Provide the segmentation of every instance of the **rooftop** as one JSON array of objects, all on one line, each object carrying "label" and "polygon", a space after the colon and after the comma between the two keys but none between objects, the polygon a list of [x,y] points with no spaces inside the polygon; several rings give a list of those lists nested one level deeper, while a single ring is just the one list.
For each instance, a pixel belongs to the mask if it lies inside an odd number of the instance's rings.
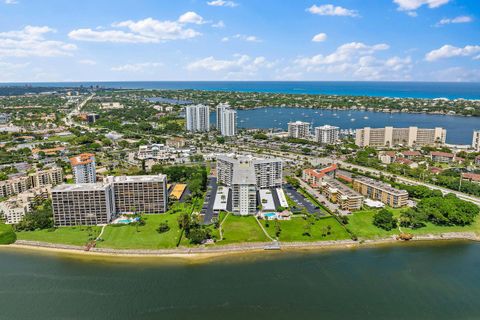
[{"label": "rooftop", "polygon": [[325,177],[323,181],[331,188],[337,189],[339,191],[344,195],[351,197],[363,197],[362,195],[350,188],[345,185],[339,181],[333,178],[327,177]]},{"label": "rooftop", "polygon": [[108,186],[108,184],[100,183],[82,183],[78,184],[62,184],[57,186],[52,189],[52,192],[57,192],[76,191],[94,191],[105,190]]},{"label": "rooftop", "polygon": [[91,153],[83,153],[79,155],[71,158],[70,159],[71,165],[73,166],[82,165],[90,163],[95,160],[95,155]]},{"label": "rooftop", "polygon": [[162,182],[166,180],[166,175],[158,174],[160,175],[149,175],[129,176],[111,176],[107,177],[107,181],[110,182]]},{"label": "rooftop", "polygon": [[407,190],[403,190],[395,188],[388,184],[380,181],[365,177],[356,177],[355,180],[382,190],[387,192],[390,193],[398,195],[408,194]]},{"label": "rooftop", "polygon": [[319,169],[306,169],[304,170],[308,175],[318,177],[316,178],[321,178],[326,175],[326,174],[331,172],[337,170],[337,166],[336,164],[332,164],[331,166],[325,168]]},{"label": "rooftop", "polygon": [[431,156],[435,156],[448,157],[453,158],[454,156],[454,154],[452,153],[442,152],[434,151],[430,153]]},{"label": "rooftop", "polygon": [[253,166],[252,166],[247,163],[235,163],[234,166],[232,184],[256,184],[256,180],[255,173]]}]

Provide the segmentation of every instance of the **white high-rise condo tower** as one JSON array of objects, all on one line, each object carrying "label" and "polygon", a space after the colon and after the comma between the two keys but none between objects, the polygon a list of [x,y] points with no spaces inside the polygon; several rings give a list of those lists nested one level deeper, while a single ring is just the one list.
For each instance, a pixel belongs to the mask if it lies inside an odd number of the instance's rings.
[{"label": "white high-rise condo tower", "polygon": [[222,117],[223,111],[227,110],[225,109],[230,109],[230,105],[226,103],[220,103],[216,108],[216,127],[218,131],[221,131]]},{"label": "white high-rise condo tower", "polygon": [[221,124],[220,131],[222,136],[235,136],[237,132],[237,114],[236,110],[230,109],[226,109],[222,112],[221,117]]},{"label": "white high-rise condo tower", "polygon": [[315,128],[315,138],[316,142],[317,142],[324,145],[329,144],[334,144],[338,140],[340,129],[339,127],[327,125],[323,125],[325,126],[320,126]]},{"label": "white high-rise condo tower", "polygon": [[95,155],[90,153],[83,153],[79,155],[71,158],[70,157],[70,162],[72,167],[72,171],[74,178],[75,184],[86,183],[96,183],[96,170]]},{"label": "white high-rise condo tower", "polygon": [[310,123],[306,122],[298,121],[294,121],[296,122],[289,122],[288,125],[288,131],[289,137],[298,138],[308,138],[310,135]]},{"label": "white high-rise condo tower", "polygon": [[186,130],[192,132],[205,132],[209,131],[210,126],[209,115],[209,107],[204,105],[193,105],[185,107],[186,117]]}]

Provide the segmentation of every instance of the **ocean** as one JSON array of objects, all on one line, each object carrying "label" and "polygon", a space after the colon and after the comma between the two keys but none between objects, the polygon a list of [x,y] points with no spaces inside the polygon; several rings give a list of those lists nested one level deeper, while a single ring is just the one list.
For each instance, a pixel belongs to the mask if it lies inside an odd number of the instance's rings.
[{"label": "ocean", "polygon": [[56,87],[69,86],[89,86],[96,85],[111,88],[140,89],[190,89],[216,91],[263,92],[297,94],[318,94],[384,97],[417,98],[480,99],[480,83],[414,82],[376,82],[324,81],[132,81],[110,82],[93,82],[48,82],[26,83],[4,83],[0,85],[26,85]]}]

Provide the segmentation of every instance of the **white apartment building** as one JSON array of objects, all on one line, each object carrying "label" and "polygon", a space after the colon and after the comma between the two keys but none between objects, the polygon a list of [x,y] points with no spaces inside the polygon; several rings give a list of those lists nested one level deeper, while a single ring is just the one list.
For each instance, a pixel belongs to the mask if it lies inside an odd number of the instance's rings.
[{"label": "white apartment building", "polygon": [[328,125],[323,125],[325,126],[320,126],[315,128],[315,141],[323,145],[332,144],[336,143],[339,137],[340,129],[339,127]]},{"label": "white apartment building", "polygon": [[310,123],[306,122],[298,121],[294,121],[296,122],[289,122],[288,125],[288,131],[289,137],[298,138],[303,138],[301,139],[308,138],[310,135]]},{"label": "white apartment building", "polygon": [[220,132],[222,136],[235,136],[237,133],[237,111],[232,109],[225,109],[221,114],[221,123]]},{"label": "white apartment building", "polygon": [[257,192],[255,175],[253,167],[246,163],[240,163],[242,164],[237,164],[235,169],[232,184],[232,210],[234,214],[243,215],[252,215],[256,213],[257,207]]},{"label": "white apartment building", "polygon": [[222,121],[222,116],[221,116],[224,110],[230,109],[230,105],[226,103],[220,103],[216,108],[216,127],[218,131],[221,131]]},{"label": "white apartment building", "polygon": [[112,184],[115,207],[115,211],[117,214],[137,212],[148,214],[157,214],[166,212],[168,199],[167,190],[167,176],[159,174],[161,175],[129,176],[111,176],[106,178],[107,182]]},{"label": "white apartment building", "polygon": [[478,130],[474,130],[473,132],[472,147],[476,152],[480,152],[480,129]]},{"label": "white apartment building", "polygon": [[274,158],[268,159],[257,158],[250,156],[242,156],[231,154],[229,155],[221,155],[217,156],[217,177],[219,185],[224,185],[231,188],[232,192],[232,210],[234,214],[245,215],[255,214],[257,209],[257,189],[281,189],[282,183],[282,175],[283,167],[282,160]]},{"label": "white apartment building", "polygon": [[96,183],[96,168],[95,155],[90,153],[84,153],[69,159],[72,167],[72,171],[74,178],[75,183],[79,184],[86,183]]},{"label": "white apartment building", "polygon": [[55,226],[97,225],[100,224],[106,224],[110,222],[115,212],[115,206],[113,198],[113,193],[111,184],[93,183],[78,183],[76,184],[63,184],[56,187],[52,190],[52,199],[53,215]]},{"label": "white apartment building", "polygon": [[192,132],[205,132],[209,131],[210,127],[209,112],[209,107],[204,105],[197,105],[185,106],[186,120],[186,130]]},{"label": "white apartment building", "polygon": [[417,146],[422,146],[440,144],[445,144],[446,136],[446,130],[442,128],[438,127],[431,129],[414,127],[404,128],[384,127],[386,128],[376,128],[365,127],[365,128],[356,130],[356,135],[355,144],[361,147],[369,146],[376,147],[387,147],[400,145],[412,147]]},{"label": "white apartment building", "polygon": [[166,212],[168,203],[167,186],[167,177],[164,175],[149,175],[144,176],[125,176],[107,177],[105,183],[62,184],[56,187],[52,190],[52,203],[55,226],[93,225],[109,223],[115,215],[119,214],[136,212],[148,214],[158,214]]}]

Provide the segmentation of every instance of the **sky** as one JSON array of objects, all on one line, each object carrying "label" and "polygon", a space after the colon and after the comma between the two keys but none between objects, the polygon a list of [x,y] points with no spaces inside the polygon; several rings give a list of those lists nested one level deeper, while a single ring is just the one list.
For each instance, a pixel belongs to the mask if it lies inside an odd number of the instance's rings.
[{"label": "sky", "polygon": [[300,80],[339,81],[429,81],[480,82],[480,0],[215,0],[0,0],[0,82],[115,81],[271,80],[278,81]]}]

